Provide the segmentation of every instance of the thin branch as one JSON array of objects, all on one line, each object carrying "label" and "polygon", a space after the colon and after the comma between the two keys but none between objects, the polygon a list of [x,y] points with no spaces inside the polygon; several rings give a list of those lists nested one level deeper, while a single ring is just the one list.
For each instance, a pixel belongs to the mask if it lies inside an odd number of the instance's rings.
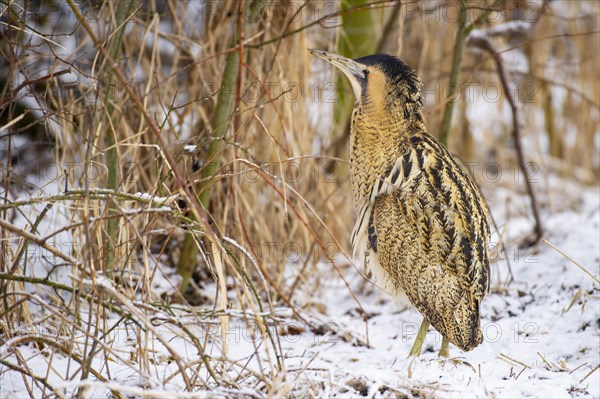
[{"label": "thin branch", "polygon": [[292,31],[284,33],[277,37],[257,44],[247,44],[246,47],[251,48],[259,48],[298,33],[315,25],[322,25],[326,21],[330,19],[366,9],[371,10],[375,9],[375,5],[386,5],[378,8],[384,8],[397,2],[394,0],[384,0],[378,1],[359,6],[351,7],[335,13],[327,14],[322,17],[315,20]]},{"label": "thin branch", "polygon": [[527,176],[527,166],[521,142],[521,132],[519,114],[519,110],[514,99],[510,94],[510,88],[507,74],[504,67],[501,55],[495,48],[491,40],[485,33],[474,34],[474,30],[468,39],[468,45],[472,45],[478,47],[492,55],[496,65],[497,71],[501,81],[502,86],[512,112],[513,137],[515,144],[515,149],[519,166],[525,177],[526,189],[531,201],[531,206],[535,222],[533,238],[522,244],[525,247],[537,244],[543,236],[544,231],[540,215],[538,202],[531,181]]},{"label": "thin branch", "polygon": [[60,391],[54,389],[54,387],[48,382],[47,378],[42,377],[38,376],[27,370],[20,367],[9,362],[4,359],[0,359],[0,364],[8,368],[21,374],[21,375],[30,377],[35,380],[39,382],[54,393],[58,398],[66,398]]},{"label": "thin branch", "polygon": [[1,218],[0,219],[0,227],[4,228],[15,233],[24,238],[32,242],[46,250],[52,254],[64,260],[70,264],[75,265],[81,264],[81,262],[59,251],[46,243],[43,239],[24,230],[12,224]]},{"label": "thin branch", "polygon": [[69,69],[62,70],[48,74],[36,79],[32,80],[27,79],[19,85],[14,89],[4,96],[0,102],[0,110],[7,105],[17,93],[27,86],[33,86],[54,78],[71,72],[71,68],[67,68]]}]

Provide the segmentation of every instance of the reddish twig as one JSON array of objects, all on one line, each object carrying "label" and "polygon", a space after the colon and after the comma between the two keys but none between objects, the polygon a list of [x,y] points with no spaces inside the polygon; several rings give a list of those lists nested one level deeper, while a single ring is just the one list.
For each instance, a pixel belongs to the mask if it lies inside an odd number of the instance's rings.
[{"label": "reddish twig", "polygon": [[8,93],[4,97],[0,103],[0,109],[4,107],[7,103],[11,101],[17,93],[27,86],[36,85],[40,83],[44,82],[58,76],[66,74],[71,72],[71,68],[59,71],[48,74],[36,79],[32,80],[26,80],[19,85]]}]

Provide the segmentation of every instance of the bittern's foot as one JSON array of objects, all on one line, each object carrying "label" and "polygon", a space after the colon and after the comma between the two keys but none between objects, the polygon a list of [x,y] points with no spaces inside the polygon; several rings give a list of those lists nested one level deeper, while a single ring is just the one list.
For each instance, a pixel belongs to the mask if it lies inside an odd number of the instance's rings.
[{"label": "bittern's foot", "polygon": [[449,342],[447,338],[443,336],[440,350],[438,356],[441,358],[448,358],[449,356]]},{"label": "bittern's foot", "polygon": [[442,342],[438,356],[439,356],[438,360],[441,365],[444,366],[448,363],[452,363],[454,366],[465,365],[469,367],[474,371],[475,371],[474,367],[470,364],[463,358],[458,357],[452,358],[449,357],[449,340],[443,336]]},{"label": "bittern's foot", "polygon": [[448,357],[441,357],[441,355],[438,359],[438,362],[443,369],[447,366],[445,365],[451,365],[455,367],[466,366],[472,370],[474,372],[476,372],[475,368],[469,363],[467,362],[465,358],[459,357],[450,358]]},{"label": "bittern's foot", "polygon": [[408,356],[413,356],[417,357],[420,356],[421,350],[430,324],[428,320],[424,318],[422,322],[414,342],[410,352]]}]

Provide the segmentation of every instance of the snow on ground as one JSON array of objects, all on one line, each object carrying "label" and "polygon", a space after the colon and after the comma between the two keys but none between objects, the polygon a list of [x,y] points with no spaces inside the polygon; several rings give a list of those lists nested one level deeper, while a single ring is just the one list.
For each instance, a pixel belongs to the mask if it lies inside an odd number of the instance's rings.
[{"label": "snow on ground", "polygon": [[[424,348],[426,352],[418,359],[406,358],[422,317],[413,309],[404,310],[377,289],[358,296],[363,307],[370,316],[368,323],[368,348],[364,343],[367,339],[365,323],[360,318],[356,303],[352,301],[341,283],[324,290],[327,315],[339,325],[339,333],[326,342],[291,346],[287,353],[292,360],[287,362],[288,368],[324,370],[301,375],[308,387],[313,379],[328,381],[334,388],[327,394],[343,396],[383,396],[389,391],[428,397],[540,397],[544,398],[585,397],[600,397],[600,315],[599,286],[594,279],[546,244],[541,244],[537,253],[530,249],[518,250],[516,246],[508,247],[514,281],[506,289],[496,281],[491,293],[484,299],[481,311],[484,343],[468,354],[451,347],[451,355],[463,363],[440,362],[437,355],[441,341],[440,335],[430,329]],[[598,190],[586,192],[581,212],[564,212],[546,219],[547,240],[598,277],[599,271],[600,216]],[[502,260],[492,266],[494,274],[506,274],[507,266]],[[361,388],[358,392],[347,385]]]},{"label": "snow on ground", "polygon": [[[309,367],[329,370],[340,386],[357,379],[362,381],[370,396],[387,388],[406,392],[402,387],[421,386],[425,393],[441,397],[600,397],[600,371],[596,371],[583,381],[587,374],[599,364],[599,330],[598,285],[594,286],[592,279],[547,246],[535,255],[531,255],[530,263],[522,262],[513,264],[513,272],[516,280],[506,292],[492,293],[485,300],[482,307],[482,326],[484,333],[484,343],[470,353],[462,353],[455,347],[451,354],[466,363],[456,365],[451,362],[439,363],[437,353],[442,338],[430,329],[425,348],[427,352],[418,359],[406,359],[421,319],[420,315],[414,310],[399,311],[396,305],[377,292],[359,299],[370,317],[369,324],[369,348],[357,343],[365,340],[365,326],[358,316],[355,305],[343,295],[345,288],[331,289],[327,298],[328,308],[339,325],[342,332],[352,332],[361,339],[348,342],[326,343],[315,345],[297,361],[299,368],[315,355]],[[569,224],[574,231],[567,242],[559,239],[557,244],[568,253],[574,254],[583,263],[597,268],[598,210],[593,214],[571,219]],[[300,346],[289,351],[290,358],[304,353],[306,348]],[[579,291],[582,296],[569,308],[570,303]],[[304,379],[310,380],[310,375],[303,375]]]},{"label": "snow on ground", "polygon": [[[467,354],[451,346],[451,359],[443,363],[437,356],[442,337],[430,329],[420,358],[406,358],[422,318],[415,310],[397,303],[370,283],[364,281],[353,267],[340,262],[339,266],[356,296],[356,301],[330,264],[319,264],[310,272],[321,274],[314,294],[298,293],[297,306],[314,325],[311,329],[293,317],[290,309],[282,309],[276,317],[289,333],[279,335],[278,340],[286,373],[272,376],[277,396],[350,397],[490,397],[503,398],[526,397],[562,398],[575,397],[600,397],[600,312],[599,285],[593,280],[599,276],[600,202],[599,190],[586,190],[578,210],[563,210],[553,215],[544,214],[548,241],[575,260],[595,276],[591,276],[545,243],[540,244],[538,252],[507,245],[514,281],[507,286],[508,267],[502,259],[492,265],[492,291],[484,300],[481,311],[484,343]],[[186,336],[164,319],[154,316],[147,346],[148,364],[140,368],[138,356],[142,356],[138,329],[131,323],[125,323],[116,316],[108,320],[107,327],[114,327],[91,363],[110,383],[90,382],[85,397],[107,397],[109,387],[131,396],[188,397],[173,354],[179,355],[185,364],[199,363],[198,350]],[[244,369],[267,374],[275,368],[276,358],[267,339],[252,339],[252,330],[244,327],[241,311],[231,310],[227,357],[229,366],[217,367],[217,373],[234,376]],[[0,359],[17,365],[13,349],[17,349],[35,375],[46,378],[54,386],[72,394],[79,382],[78,365],[60,353],[28,344],[26,339],[23,343],[9,342],[0,347]],[[182,313],[178,320],[207,345],[207,351],[215,358],[220,356],[222,345],[221,332],[217,317],[212,317],[212,324],[199,325],[197,317]],[[29,397],[23,382],[32,380],[0,364],[0,398]],[[263,396],[260,380],[249,375],[240,381],[237,390],[216,387],[212,392],[198,392],[196,396]],[[508,229],[515,237],[531,226],[525,219],[513,218]],[[78,354],[84,351],[84,329],[69,344]],[[123,300],[123,307],[133,312],[143,310],[144,306]],[[52,333],[52,326],[39,325],[39,334]],[[369,317],[365,323],[359,309],[359,303]],[[37,398],[42,392],[34,387]],[[84,311],[81,320],[88,320]]]}]

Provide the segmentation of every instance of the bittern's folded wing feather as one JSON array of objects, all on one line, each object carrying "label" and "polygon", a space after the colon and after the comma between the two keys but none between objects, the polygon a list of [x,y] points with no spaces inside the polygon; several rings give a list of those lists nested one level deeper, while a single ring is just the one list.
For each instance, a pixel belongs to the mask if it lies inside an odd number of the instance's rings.
[{"label": "bittern's folded wing feather", "polygon": [[368,249],[376,252],[379,263],[389,280],[396,284],[395,290],[405,292],[410,300],[430,321],[433,325],[456,345],[467,350],[477,345],[481,339],[481,332],[479,328],[479,303],[489,288],[489,266],[487,252],[489,232],[488,216],[484,201],[476,185],[468,174],[437,141],[426,134],[412,137],[406,151],[380,179],[381,183],[374,185],[369,199],[374,199],[360,207],[355,234],[361,237]]}]

